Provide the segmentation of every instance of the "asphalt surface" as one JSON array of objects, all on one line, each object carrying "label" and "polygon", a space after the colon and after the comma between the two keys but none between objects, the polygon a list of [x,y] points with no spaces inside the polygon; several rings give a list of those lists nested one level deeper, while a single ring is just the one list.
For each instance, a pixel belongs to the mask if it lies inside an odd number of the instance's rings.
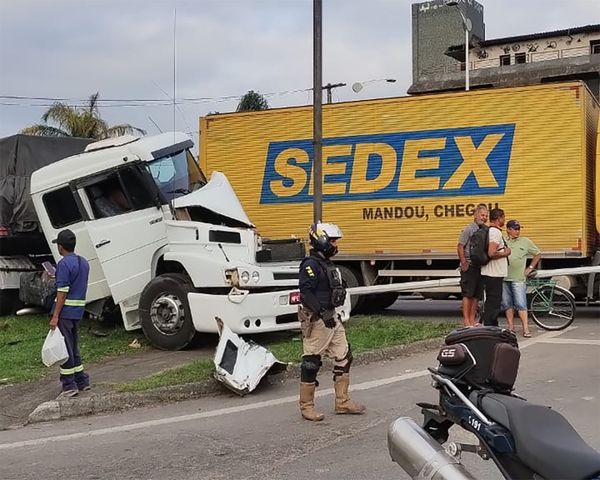
[{"label": "asphalt surface", "polygon": [[[74,400],[53,401],[60,391],[57,368],[43,379],[16,385],[0,385],[0,430],[22,426],[25,422],[42,421],[78,415],[85,415],[166,401],[174,401],[196,397],[221,390],[205,381],[202,385],[192,385],[177,389],[172,388],[167,391],[129,395],[115,395],[112,385],[140,378],[202,358],[211,359],[218,341],[218,336],[214,335],[206,338],[192,350],[177,352],[167,352],[155,350],[144,351],[138,354],[117,358],[87,366],[92,376],[93,391],[79,394]],[[400,296],[398,301],[386,311],[388,315],[396,315],[404,317],[443,320],[459,325],[461,321],[460,300],[424,300],[419,296]],[[588,306],[579,303],[576,324],[581,321],[600,319],[600,305]],[[270,337],[280,338],[289,332],[271,333],[252,338],[259,344]]]},{"label": "asphalt surface", "polygon": [[[436,393],[431,387],[425,368],[434,365],[437,352],[433,351],[353,368],[353,385],[358,388],[352,395],[369,407],[365,416],[337,416],[333,414],[333,397],[329,372],[322,372],[317,405],[326,415],[325,421],[315,424],[302,420],[297,409],[297,385],[295,381],[267,384],[252,394],[242,398],[232,395],[210,397],[151,408],[142,408],[119,414],[89,417],[31,425],[15,430],[0,432],[0,479],[49,479],[230,479],[402,479],[409,478],[389,458],[386,442],[387,427],[397,416],[409,416],[420,422],[416,401],[435,401]],[[570,330],[561,332],[535,332],[534,338],[521,342],[522,356],[516,391],[531,401],[552,406],[566,417],[589,444],[600,451],[600,323],[593,312],[593,318],[580,318]],[[492,464],[465,453],[462,460],[476,478],[495,479],[501,478]],[[464,441],[467,437],[458,431],[455,439]]]}]

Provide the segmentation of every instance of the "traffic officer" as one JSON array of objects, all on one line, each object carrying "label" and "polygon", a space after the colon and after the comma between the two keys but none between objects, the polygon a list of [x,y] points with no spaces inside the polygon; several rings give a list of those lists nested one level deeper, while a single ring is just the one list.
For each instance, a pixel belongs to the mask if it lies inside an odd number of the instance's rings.
[{"label": "traffic officer", "polygon": [[90,383],[89,376],[84,372],[78,344],[78,328],[79,322],[83,316],[88,283],[89,265],[86,259],[74,253],[76,242],[76,236],[71,230],[66,229],[59,232],[57,238],[51,242],[57,244],[59,253],[63,258],[57,263],[56,278],[56,299],[52,311],[52,315],[49,325],[51,329],[58,328],[65,340],[69,357],[60,367],[60,379],[62,386],[62,391],[58,398],[71,397],[77,395],[79,391],[85,391],[90,389]]},{"label": "traffic officer", "polygon": [[349,378],[349,371],[353,359],[350,346],[347,341],[344,327],[334,308],[344,305],[346,294],[340,273],[330,259],[338,252],[337,241],[342,238],[342,233],[337,225],[326,223],[311,224],[308,234],[311,246],[310,254],[301,261],[299,276],[299,286],[301,297],[301,304],[298,315],[303,337],[303,357],[301,365],[300,408],[303,418],[313,421],[323,420],[323,414],[315,409],[314,404],[315,387],[318,386],[317,375],[322,363],[321,358],[324,354],[333,359],[333,375],[335,390],[335,412],[339,414],[362,414],[365,410],[365,406],[353,402],[348,396]]}]

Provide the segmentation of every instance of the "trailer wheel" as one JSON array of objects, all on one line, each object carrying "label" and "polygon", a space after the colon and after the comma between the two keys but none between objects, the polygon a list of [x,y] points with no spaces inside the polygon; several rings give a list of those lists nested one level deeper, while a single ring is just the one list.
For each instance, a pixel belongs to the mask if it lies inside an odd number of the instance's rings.
[{"label": "trailer wheel", "polygon": [[140,298],[139,307],[142,329],[146,337],[154,347],[164,350],[180,350],[189,346],[196,334],[192,319],[187,295],[195,289],[186,275],[175,273],[167,273],[156,277],[149,282],[143,290]]},{"label": "trailer wheel", "polygon": [[[361,285],[360,277],[354,269],[342,265],[338,265],[339,270],[346,288],[356,287]],[[363,296],[352,296],[351,299],[351,313],[356,313],[360,309],[363,302]]]},{"label": "trailer wheel", "polygon": [[394,304],[398,297],[398,292],[386,292],[384,293],[367,295],[364,300],[361,310],[362,313],[374,313],[379,311],[384,310]]}]

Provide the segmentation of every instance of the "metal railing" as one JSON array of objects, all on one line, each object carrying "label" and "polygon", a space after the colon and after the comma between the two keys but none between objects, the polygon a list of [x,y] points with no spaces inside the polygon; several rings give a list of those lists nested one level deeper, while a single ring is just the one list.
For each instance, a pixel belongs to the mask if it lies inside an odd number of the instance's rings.
[{"label": "metal railing", "polygon": [[[575,47],[562,49],[554,49],[541,52],[525,52],[525,61],[517,63],[514,56],[515,52],[511,53],[511,66],[516,65],[533,63],[542,61],[553,60],[593,55],[590,46]],[[457,73],[464,72],[465,66],[465,62],[458,62],[450,65],[442,65],[434,67],[422,68],[419,73],[421,75],[433,75]],[[469,66],[470,70],[476,70],[486,68],[492,68],[501,67],[500,61],[500,57],[494,57],[477,60],[473,60],[469,62]],[[472,50],[471,57],[476,55]],[[517,54],[522,52],[516,52]]]}]

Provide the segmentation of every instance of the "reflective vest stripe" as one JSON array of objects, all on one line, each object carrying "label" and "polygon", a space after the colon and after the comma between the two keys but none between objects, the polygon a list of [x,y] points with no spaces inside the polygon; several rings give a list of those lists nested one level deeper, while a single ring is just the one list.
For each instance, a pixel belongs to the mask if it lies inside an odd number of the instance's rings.
[{"label": "reflective vest stripe", "polygon": [[72,375],[76,373],[83,372],[84,370],[83,364],[75,367],[71,368],[60,368],[60,374],[63,375]]},{"label": "reflective vest stripe", "polygon": [[65,306],[84,307],[85,305],[85,300],[78,300],[70,299],[66,299],[64,304]]},{"label": "reflective vest stripe", "polygon": [[57,291],[60,292],[68,293],[69,291],[69,286],[67,286],[65,287],[57,288]]}]

